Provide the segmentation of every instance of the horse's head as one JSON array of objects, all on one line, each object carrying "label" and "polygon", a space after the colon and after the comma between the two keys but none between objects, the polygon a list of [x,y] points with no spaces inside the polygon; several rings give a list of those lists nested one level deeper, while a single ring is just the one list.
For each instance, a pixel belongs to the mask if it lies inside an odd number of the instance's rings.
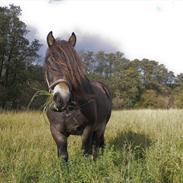
[{"label": "horse's head", "polygon": [[80,76],[79,78],[81,68],[80,68],[78,60],[78,56],[75,50],[74,51],[74,47],[76,43],[76,37],[74,33],[73,32],[68,41],[55,39],[51,31],[47,36],[47,40],[48,48],[45,60],[45,78],[47,82],[50,91],[53,95],[53,99],[55,103],[55,107],[60,110],[66,107],[70,99],[73,85],[76,81],[80,79]]}]

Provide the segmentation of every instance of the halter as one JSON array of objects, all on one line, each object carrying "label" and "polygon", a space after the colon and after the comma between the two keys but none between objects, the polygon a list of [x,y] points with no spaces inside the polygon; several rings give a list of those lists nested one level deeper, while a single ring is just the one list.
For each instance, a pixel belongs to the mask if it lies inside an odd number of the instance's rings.
[{"label": "halter", "polygon": [[46,80],[49,90],[50,93],[56,85],[60,83],[64,83],[68,86],[70,91],[71,91],[71,87],[69,82],[67,80],[63,79],[59,79],[50,84],[47,77],[47,73],[46,76]]}]

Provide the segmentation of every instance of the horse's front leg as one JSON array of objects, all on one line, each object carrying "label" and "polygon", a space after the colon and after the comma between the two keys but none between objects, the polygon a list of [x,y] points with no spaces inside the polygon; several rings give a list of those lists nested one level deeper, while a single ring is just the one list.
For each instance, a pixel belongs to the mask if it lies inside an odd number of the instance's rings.
[{"label": "horse's front leg", "polygon": [[86,126],[83,132],[82,137],[82,151],[84,155],[87,155],[92,154],[92,144],[93,130],[91,126]]},{"label": "horse's front leg", "polygon": [[56,125],[51,125],[50,128],[51,132],[57,146],[58,157],[60,157],[66,161],[68,160],[67,144],[67,137],[63,134],[59,132],[55,126]]}]

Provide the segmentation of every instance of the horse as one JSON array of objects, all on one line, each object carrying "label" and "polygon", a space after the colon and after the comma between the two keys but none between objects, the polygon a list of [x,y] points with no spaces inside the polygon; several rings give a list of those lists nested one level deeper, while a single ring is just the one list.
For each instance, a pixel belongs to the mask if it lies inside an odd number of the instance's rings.
[{"label": "horse", "polygon": [[66,161],[68,160],[67,143],[67,138],[71,135],[81,135],[82,143],[81,148],[83,155],[93,155],[93,159],[96,159],[100,148],[104,148],[104,134],[107,123],[110,119],[112,107],[112,99],[111,92],[105,84],[99,81],[91,81],[86,75],[82,61],[75,49],[76,41],[76,34],[73,32],[67,41],[54,38],[52,31],[47,34],[47,41],[48,47],[46,53],[44,65],[44,75],[50,92],[52,93],[54,105],[47,110],[47,114],[50,124],[50,130],[53,138],[57,146],[58,157],[62,158]]}]

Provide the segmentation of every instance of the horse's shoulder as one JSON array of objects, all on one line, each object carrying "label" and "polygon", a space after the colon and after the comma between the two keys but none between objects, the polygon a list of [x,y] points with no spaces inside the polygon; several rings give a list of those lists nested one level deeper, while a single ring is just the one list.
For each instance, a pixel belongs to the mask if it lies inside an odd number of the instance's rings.
[{"label": "horse's shoulder", "polygon": [[103,82],[99,81],[92,81],[92,85],[100,89],[103,93],[107,95],[108,98],[111,98],[111,93],[109,89]]}]

